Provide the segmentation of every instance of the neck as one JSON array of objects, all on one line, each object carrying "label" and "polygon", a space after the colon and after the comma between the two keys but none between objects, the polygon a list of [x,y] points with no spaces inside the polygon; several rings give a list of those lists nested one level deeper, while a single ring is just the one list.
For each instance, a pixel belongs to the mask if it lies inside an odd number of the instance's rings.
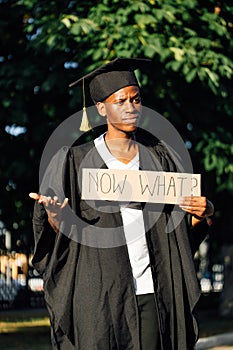
[{"label": "neck", "polygon": [[129,151],[131,147],[135,145],[135,133],[124,133],[126,132],[118,133],[110,133],[108,130],[105,136],[105,140],[108,145],[109,148],[113,148],[128,152]]},{"label": "neck", "polygon": [[110,153],[120,161],[124,163],[128,163],[130,160],[134,158],[138,151],[138,146],[136,142],[135,141],[135,135],[131,133],[132,134],[125,134],[125,137],[120,137],[119,134],[114,136],[116,137],[115,138],[110,134],[107,132],[105,137],[105,141]]}]

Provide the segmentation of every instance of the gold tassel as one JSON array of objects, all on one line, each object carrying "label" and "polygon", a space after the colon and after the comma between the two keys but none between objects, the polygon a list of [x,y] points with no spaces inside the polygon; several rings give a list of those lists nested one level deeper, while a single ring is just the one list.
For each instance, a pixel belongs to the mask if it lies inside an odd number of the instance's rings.
[{"label": "gold tassel", "polygon": [[80,131],[82,131],[86,132],[92,129],[89,122],[86,110],[86,109],[85,105],[83,108],[83,112],[82,121],[80,127]]},{"label": "gold tassel", "polygon": [[83,86],[82,84],[83,92],[83,112],[82,119],[80,127],[80,131],[82,131],[86,132],[92,129],[92,128],[89,122],[86,110],[85,101],[85,93],[84,78],[83,79]]}]

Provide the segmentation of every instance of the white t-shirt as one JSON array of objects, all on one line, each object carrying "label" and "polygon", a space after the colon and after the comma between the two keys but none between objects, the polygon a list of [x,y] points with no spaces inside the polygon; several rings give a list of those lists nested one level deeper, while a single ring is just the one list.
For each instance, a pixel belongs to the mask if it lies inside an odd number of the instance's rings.
[{"label": "white t-shirt", "polygon": [[[127,208],[127,203],[121,203],[120,206],[126,241],[134,280],[135,292],[138,295],[143,294],[154,293],[153,280],[150,265],[148,249],[145,234],[145,230],[142,209],[137,209]],[[109,151],[104,140],[104,134],[94,140],[95,145],[99,154],[109,169],[124,169],[139,170],[139,155],[138,153],[130,162],[126,164],[116,159]]]}]

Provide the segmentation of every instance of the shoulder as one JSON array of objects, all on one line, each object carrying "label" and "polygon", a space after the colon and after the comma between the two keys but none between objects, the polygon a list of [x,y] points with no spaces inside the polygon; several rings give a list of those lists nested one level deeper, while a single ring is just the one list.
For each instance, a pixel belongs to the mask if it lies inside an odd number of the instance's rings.
[{"label": "shoulder", "polygon": [[94,141],[90,141],[90,142],[83,144],[79,145],[75,145],[70,148],[70,154],[73,155],[82,157],[80,156],[85,155],[89,152],[89,151],[95,147],[94,145]]},{"label": "shoulder", "polygon": [[162,156],[168,156],[170,152],[169,151],[167,147],[163,142],[146,130],[144,130],[140,128],[138,128],[136,135],[137,142],[138,142],[149,149],[154,151],[154,152],[162,154],[160,155]]},{"label": "shoulder", "polygon": [[96,127],[87,132],[83,134],[77,139],[73,145],[70,150],[70,153],[80,157],[84,156],[90,151],[93,149],[95,149],[94,141],[95,139],[106,131],[106,125],[102,125],[97,127]]},{"label": "shoulder", "polygon": [[161,140],[160,140],[153,135],[149,132],[145,130],[139,128],[137,132],[136,139],[137,137],[137,142],[142,145],[157,158],[165,171],[176,171],[175,159],[174,158],[173,154],[167,145]]}]

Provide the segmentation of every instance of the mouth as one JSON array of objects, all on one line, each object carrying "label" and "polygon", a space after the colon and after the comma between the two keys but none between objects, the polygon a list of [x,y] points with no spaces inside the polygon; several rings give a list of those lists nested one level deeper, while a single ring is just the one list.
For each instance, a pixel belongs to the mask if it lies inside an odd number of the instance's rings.
[{"label": "mouth", "polygon": [[128,116],[130,117],[123,118],[123,123],[128,124],[137,124],[138,122],[139,117],[137,116]]}]

